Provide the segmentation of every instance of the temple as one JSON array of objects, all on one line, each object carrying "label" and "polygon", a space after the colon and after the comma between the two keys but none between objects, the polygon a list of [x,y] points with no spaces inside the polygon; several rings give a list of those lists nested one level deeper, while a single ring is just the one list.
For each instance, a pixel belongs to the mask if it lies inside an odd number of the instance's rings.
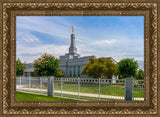
[{"label": "temple", "polygon": [[[94,57],[92,58],[96,58],[97,57],[93,55],[81,57],[80,54],[77,53],[77,50],[75,42],[75,38],[74,29],[72,25],[71,43],[69,49],[69,53],[66,53],[66,54],[59,57],[60,61],[60,68],[64,73],[65,76],[63,77],[68,77],[69,79],[69,77],[73,78],[76,77],[74,78],[78,77],[85,78],[90,76],[80,75],[82,74],[80,74],[84,67],[89,61],[89,58]],[[117,62],[111,57],[105,57],[103,58],[110,59],[115,63]]]}]

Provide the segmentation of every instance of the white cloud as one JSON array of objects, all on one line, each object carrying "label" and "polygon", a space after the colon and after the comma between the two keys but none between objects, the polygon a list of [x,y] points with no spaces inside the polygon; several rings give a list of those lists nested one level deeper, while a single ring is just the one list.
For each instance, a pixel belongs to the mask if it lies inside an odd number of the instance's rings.
[{"label": "white cloud", "polygon": [[97,41],[98,40],[95,41],[90,44],[94,45],[98,46],[97,45],[101,46],[106,45],[104,46],[115,44],[116,42],[116,40],[103,40]]},{"label": "white cloud", "polygon": [[131,39],[133,40],[126,39],[122,39],[118,38],[120,39],[115,40],[117,39],[100,40],[99,41],[97,40],[93,40],[91,41],[90,39],[86,39],[86,41],[80,42],[76,45],[78,45],[78,51],[82,54],[88,53],[93,54],[97,56],[113,56],[117,58],[118,59],[119,57],[119,59],[123,57],[131,57],[139,55],[143,55],[143,47],[141,43],[139,43],[140,41],[135,40]]},{"label": "white cloud", "polygon": [[40,42],[40,41],[36,36],[31,34],[32,33],[26,32],[18,32],[17,35],[17,42],[21,42],[25,43],[23,42],[31,43],[36,42]]},{"label": "white cloud", "polygon": [[60,46],[52,44],[53,45],[38,45],[31,47],[24,46],[18,45],[17,48],[17,58],[20,58],[22,60],[28,62],[26,63],[33,62],[38,56],[39,58],[42,54],[46,53],[51,54],[58,58],[59,58],[60,55],[64,55],[63,54],[68,52],[68,46]]},{"label": "white cloud", "polygon": [[144,61],[144,57],[133,57],[135,60],[140,61]]},{"label": "white cloud", "polygon": [[71,31],[71,26],[72,26],[71,24],[69,28],[68,24],[69,25],[68,21],[66,24],[64,20],[63,22],[59,24],[56,22],[55,22],[48,20],[43,19],[39,17],[20,17],[16,20],[18,21],[17,25],[17,29],[20,28],[22,30],[36,31],[42,33],[50,35],[58,38],[59,39],[67,39],[67,38],[69,35]]}]

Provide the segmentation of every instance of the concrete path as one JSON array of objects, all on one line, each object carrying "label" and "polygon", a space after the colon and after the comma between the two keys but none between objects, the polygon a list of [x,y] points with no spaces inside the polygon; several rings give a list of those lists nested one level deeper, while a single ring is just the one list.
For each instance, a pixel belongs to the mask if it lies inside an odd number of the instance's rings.
[{"label": "concrete path", "polygon": [[[100,95],[100,98],[117,99],[125,100],[124,99],[124,97],[120,96],[105,95]],[[17,87],[18,90],[22,90],[25,91],[23,90],[27,91],[31,90],[32,91],[38,91],[47,92],[47,89],[42,89],[42,90],[35,88],[30,88],[32,89],[27,88],[23,88]],[[94,97],[99,98],[99,94],[84,93],[79,93],[79,96],[81,96]],[[78,97],[78,92],[63,91],[62,92],[64,94],[73,95],[77,95]],[[144,101],[144,98],[134,98],[134,100]],[[54,93],[61,93],[61,91],[62,90],[54,90]]]}]

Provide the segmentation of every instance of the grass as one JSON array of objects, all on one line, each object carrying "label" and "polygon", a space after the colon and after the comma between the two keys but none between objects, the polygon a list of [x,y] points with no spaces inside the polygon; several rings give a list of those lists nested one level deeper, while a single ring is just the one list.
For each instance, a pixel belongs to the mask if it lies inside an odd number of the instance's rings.
[{"label": "grass", "polygon": [[78,100],[68,99],[56,97],[43,96],[43,95],[32,94],[20,92],[16,92],[16,101],[76,101]]}]

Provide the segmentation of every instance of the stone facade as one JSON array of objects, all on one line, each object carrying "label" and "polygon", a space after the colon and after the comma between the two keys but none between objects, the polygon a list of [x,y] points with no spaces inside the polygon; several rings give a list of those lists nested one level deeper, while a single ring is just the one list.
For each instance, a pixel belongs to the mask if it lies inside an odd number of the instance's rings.
[{"label": "stone facade", "polygon": [[[75,35],[72,29],[71,40],[71,44],[69,48],[69,53],[68,53],[64,55],[59,57],[60,61],[60,68],[64,73],[65,76],[63,77],[72,78],[78,78],[76,77],[85,78],[83,77],[87,78],[89,76],[82,75],[80,74],[84,67],[89,61],[89,58],[94,57],[92,58],[97,58],[94,55],[90,56],[88,56],[80,57],[80,54],[77,53],[77,50],[75,42]],[[110,59],[115,63],[117,62],[111,57],[105,57],[106,59]],[[115,79],[115,76],[114,77]]]}]

